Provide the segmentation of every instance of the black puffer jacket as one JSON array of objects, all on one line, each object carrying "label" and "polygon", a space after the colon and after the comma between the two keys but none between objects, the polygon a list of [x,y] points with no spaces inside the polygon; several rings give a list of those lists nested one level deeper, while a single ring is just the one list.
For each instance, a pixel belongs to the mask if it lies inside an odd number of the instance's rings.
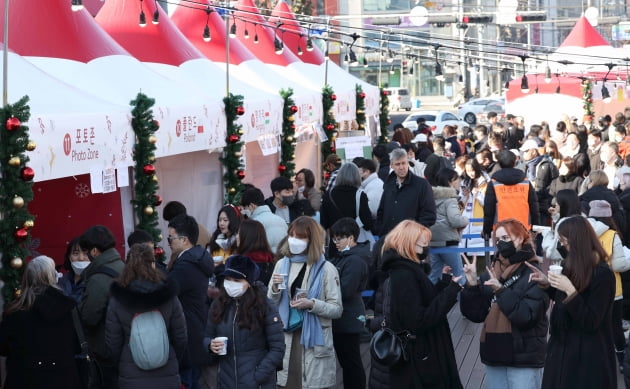
[{"label": "black puffer jacket", "polygon": [[[524,263],[514,273],[521,275],[510,287],[502,289],[496,296],[496,301],[501,311],[511,321],[512,335],[512,344],[505,344],[507,350],[511,350],[513,362],[507,365],[513,367],[539,368],[544,366],[547,341],[548,320],[545,312],[549,306],[549,297],[537,283],[529,282],[529,277],[532,272]],[[494,295],[491,288],[482,284],[490,278],[486,271],[480,278],[478,285],[471,287],[467,285],[461,293],[460,310],[465,317],[474,322],[480,323],[485,321]],[[484,364],[494,366],[506,366],[506,364],[498,364],[493,361],[496,354],[506,354],[501,350],[494,350],[486,348],[481,353],[481,359]]]},{"label": "black puffer jacket", "polygon": [[[259,388],[270,389],[276,389],[276,371],[281,369],[285,348],[284,335],[280,318],[276,306],[271,300],[267,299],[267,311],[265,317],[265,326],[252,331],[238,326],[238,315],[243,314],[238,300],[233,298],[221,322],[216,323],[209,318],[203,344],[206,350],[212,339],[217,337],[224,336],[228,338],[227,354],[220,356],[209,352],[212,359],[220,363],[217,389],[255,389]],[[210,310],[210,316],[220,301],[215,300]]]},{"label": "black puffer jacket", "polygon": [[[156,283],[140,280],[134,280],[125,288],[115,281],[111,287],[111,298],[108,306],[105,339],[113,358],[118,361],[119,377],[119,387],[133,389],[163,389],[177,388],[180,384],[178,360],[184,355],[187,343],[186,325],[181,305],[177,297],[177,285],[171,280],[160,283]],[[163,367],[148,371],[138,368],[134,363],[129,346],[131,323],[135,314],[158,309],[163,317],[167,328],[170,346],[168,362]]]}]

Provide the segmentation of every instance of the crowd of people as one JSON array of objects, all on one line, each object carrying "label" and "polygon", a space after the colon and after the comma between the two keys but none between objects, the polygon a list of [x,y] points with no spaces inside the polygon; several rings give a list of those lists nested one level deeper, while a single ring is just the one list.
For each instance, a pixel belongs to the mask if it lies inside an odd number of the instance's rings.
[{"label": "crowd of people", "polygon": [[[439,136],[421,122],[416,133],[395,125],[392,143],[374,146],[373,159],[359,158],[345,162],[333,153],[323,162],[330,178],[318,189],[313,171],[301,168],[292,179],[277,176],[269,184],[270,197],[264,198],[263,189],[246,184],[238,204],[227,204],[219,210],[213,231],[198,223],[181,202],[171,200],[163,210],[171,256],[164,264],[155,259],[151,235],[139,229],[128,235],[125,258],[116,249],[116,241],[107,226],[94,225],[68,243],[61,270],[50,257],[39,256],[26,263],[20,295],[6,306],[0,328],[0,354],[7,357],[5,388],[199,388],[203,386],[222,388],[335,388],[337,361],[341,367],[344,388],[462,388],[447,315],[458,302],[463,317],[483,325],[478,344],[487,388],[616,388],[619,369],[630,379],[630,356],[624,331],[630,328],[630,305],[622,293],[630,278],[630,259],[626,254],[630,239],[630,119],[621,114],[581,125],[569,118],[552,127],[543,122],[524,128],[525,120],[508,114],[505,124],[489,113],[488,124],[463,129],[447,126]],[[374,356],[368,369],[361,358],[361,341],[385,325],[404,338],[404,357],[390,367]],[[149,340],[138,329],[150,331]],[[163,338],[167,349],[159,350]]]}]

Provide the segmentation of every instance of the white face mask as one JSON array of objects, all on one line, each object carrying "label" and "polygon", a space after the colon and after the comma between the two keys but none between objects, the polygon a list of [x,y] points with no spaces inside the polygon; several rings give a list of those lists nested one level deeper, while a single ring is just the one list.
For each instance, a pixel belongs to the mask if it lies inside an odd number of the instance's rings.
[{"label": "white face mask", "polygon": [[225,290],[228,295],[229,296],[233,298],[237,298],[241,296],[245,293],[245,288],[243,284],[235,281],[228,280],[224,280],[224,281],[223,285]]},{"label": "white face mask", "polygon": [[81,275],[82,272],[89,266],[91,262],[87,261],[78,261],[74,262],[70,262],[73,270],[76,275]]},{"label": "white face mask", "polygon": [[306,249],[308,245],[308,242],[304,240],[291,237],[288,238],[289,251],[293,254],[302,254]]},{"label": "white face mask", "polygon": [[347,245],[340,251],[343,252],[350,250],[350,246],[348,245]]}]

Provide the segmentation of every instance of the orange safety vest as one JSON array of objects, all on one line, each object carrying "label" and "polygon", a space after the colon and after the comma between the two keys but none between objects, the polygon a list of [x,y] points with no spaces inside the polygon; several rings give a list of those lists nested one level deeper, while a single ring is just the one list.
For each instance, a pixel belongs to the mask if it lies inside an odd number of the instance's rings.
[{"label": "orange safety vest", "polygon": [[495,225],[499,221],[511,218],[519,220],[529,230],[531,230],[531,224],[530,211],[528,199],[529,193],[529,182],[527,179],[515,185],[507,185],[499,182],[493,179],[493,184],[496,197],[496,202]]}]

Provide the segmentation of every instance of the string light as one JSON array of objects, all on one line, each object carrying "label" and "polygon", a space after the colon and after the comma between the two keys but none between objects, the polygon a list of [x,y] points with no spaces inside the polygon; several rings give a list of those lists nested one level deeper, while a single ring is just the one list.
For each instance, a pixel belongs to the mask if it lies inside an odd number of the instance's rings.
[{"label": "string light", "polygon": [[205,25],[202,37],[205,42],[210,42],[211,40],[211,34],[209,26],[209,19],[210,15],[212,12],[211,6],[207,6],[205,11],[207,15],[206,25]]},{"label": "string light", "polygon": [[82,10],[84,7],[82,1],[83,0],[72,0],[71,3],[71,10],[75,12]]},{"label": "string light", "polygon": [[141,27],[145,27],[147,23],[146,22],[146,15],[144,14],[143,7],[143,0],[140,0],[140,5],[141,11],[139,17],[139,26]]},{"label": "string light", "polygon": [[155,6],[156,8],[153,14],[152,20],[152,24],[156,25],[159,24],[159,8],[158,10],[159,4],[158,6],[157,0],[155,0]]}]

